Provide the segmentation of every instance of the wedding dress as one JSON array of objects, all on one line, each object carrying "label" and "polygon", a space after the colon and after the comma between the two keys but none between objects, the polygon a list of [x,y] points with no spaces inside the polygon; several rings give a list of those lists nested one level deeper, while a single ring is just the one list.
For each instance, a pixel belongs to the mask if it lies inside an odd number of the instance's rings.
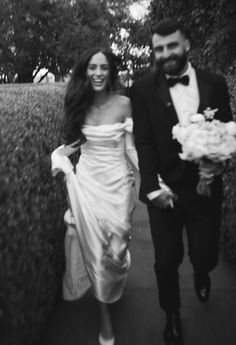
[{"label": "wedding dress", "polygon": [[133,173],[127,155],[137,168],[137,157],[132,140],[132,121],[129,117],[124,123],[103,124],[98,126],[84,125],[82,130],[87,140],[80,148],[81,154],[75,172],[66,152],[66,146],[62,145],[51,154],[52,164],[52,171],[55,175],[59,170],[65,173],[65,177],[70,208],[66,212],[64,218],[67,226],[65,241],[66,269],[63,284],[64,299],[72,300],[78,298],[91,286],[93,293],[98,300],[107,303],[111,303],[121,298],[130,264],[130,254],[129,249],[131,217],[135,206],[136,196]]}]

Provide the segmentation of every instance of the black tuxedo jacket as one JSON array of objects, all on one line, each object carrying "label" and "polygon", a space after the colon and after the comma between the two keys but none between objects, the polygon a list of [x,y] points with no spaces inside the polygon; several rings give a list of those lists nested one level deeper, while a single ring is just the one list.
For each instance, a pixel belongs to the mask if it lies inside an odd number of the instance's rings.
[{"label": "black tuxedo jacket", "polygon": [[[177,114],[173,105],[168,86],[164,75],[159,72],[154,72],[135,82],[131,89],[130,94],[133,110],[134,132],[135,142],[138,154],[141,179],[140,194],[140,199],[145,202],[148,201],[146,194],[159,189],[157,174],[158,172],[166,184],[175,191],[182,186],[187,186],[195,189],[199,178],[197,164],[181,160],[179,157],[181,150],[180,144],[172,138],[172,128],[178,121]],[[197,81],[199,90],[200,100],[200,105],[198,111],[201,114],[208,106],[212,109],[219,108],[214,118],[226,122],[232,120],[232,115],[229,103],[229,97],[227,85],[225,79],[221,76],[213,74],[203,70],[196,70]]]}]

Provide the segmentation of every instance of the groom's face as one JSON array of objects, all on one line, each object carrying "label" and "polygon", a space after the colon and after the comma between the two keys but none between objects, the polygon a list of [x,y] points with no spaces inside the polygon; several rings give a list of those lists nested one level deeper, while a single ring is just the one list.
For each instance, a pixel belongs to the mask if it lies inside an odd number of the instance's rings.
[{"label": "groom's face", "polygon": [[181,32],[178,30],[173,33],[166,36],[162,36],[155,33],[152,38],[152,43],[155,60],[158,67],[162,69],[164,73],[170,75],[177,76],[184,72],[187,65],[188,57],[188,53],[190,46],[189,42]]}]

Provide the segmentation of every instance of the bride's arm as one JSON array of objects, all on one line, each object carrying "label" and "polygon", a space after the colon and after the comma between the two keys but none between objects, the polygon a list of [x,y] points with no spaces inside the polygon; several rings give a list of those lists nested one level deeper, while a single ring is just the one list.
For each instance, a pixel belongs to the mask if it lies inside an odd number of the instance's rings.
[{"label": "bride's arm", "polygon": [[134,142],[133,129],[133,121],[131,116],[132,112],[132,110],[131,103],[129,98],[123,96],[125,101],[123,102],[124,106],[123,110],[124,114],[124,120],[126,124],[125,141],[126,150],[126,154],[133,165],[138,172],[139,172],[138,159],[138,157]]},{"label": "bride's arm", "polygon": [[138,161],[138,157],[134,142],[134,137],[132,131],[133,123],[131,118],[130,117],[126,119],[126,121],[128,124],[129,128],[127,129],[130,129],[126,131],[126,153],[128,157],[138,172],[139,170]]},{"label": "bride's arm", "polygon": [[75,152],[79,149],[79,146],[75,146],[76,143],[74,143],[70,145],[62,145],[53,151],[51,155],[51,165],[52,175],[55,176],[60,172],[67,174],[72,171],[73,171],[73,166],[68,156]]}]

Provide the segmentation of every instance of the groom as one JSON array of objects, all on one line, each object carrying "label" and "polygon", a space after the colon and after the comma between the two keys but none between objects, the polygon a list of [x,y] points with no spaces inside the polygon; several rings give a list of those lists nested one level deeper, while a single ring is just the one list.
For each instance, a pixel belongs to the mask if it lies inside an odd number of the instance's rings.
[{"label": "groom", "polygon": [[[183,228],[186,230],[188,242],[188,252],[194,273],[194,284],[197,295],[201,302],[206,302],[209,297],[211,283],[209,273],[216,267],[218,259],[218,243],[221,220],[222,186],[221,173],[221,166],[216,165],[209,169],[207,177],[211,178],[211,173],[218,172],[211,185],[211,196],[207,197],[197,194],[196,189],[199,179],[198,168],[197,164],[181,160],[178,155],[181,151],[180,144],[172,138],[172,127],[179,122],[185,124],[189,124],[189,118],[192,114],[201,113],[207,108],[218,109],[214,117],[224,122],[232,120],[227,86],[223,77],[201,70],[195,69],[189,61],[188,56],[190,44],[184,28],[179,22],[171,19],[166,19],[153,26],[152,35],[152,46],[157,70],[140,80],[135,82],[131,90],[131,97],[133,109],[134,133],[139,162],[141,178],[140,199],[147,204],[151,231],[155,252],[155,271],[158,285],[160,306],[166,312],[166,323],[163,335],[166,344],[182,344],[182,338],[178,273],[178,268],[183,258],[184,251],[182,238]],[[158,179],[158,173],[162,180]]]}]

